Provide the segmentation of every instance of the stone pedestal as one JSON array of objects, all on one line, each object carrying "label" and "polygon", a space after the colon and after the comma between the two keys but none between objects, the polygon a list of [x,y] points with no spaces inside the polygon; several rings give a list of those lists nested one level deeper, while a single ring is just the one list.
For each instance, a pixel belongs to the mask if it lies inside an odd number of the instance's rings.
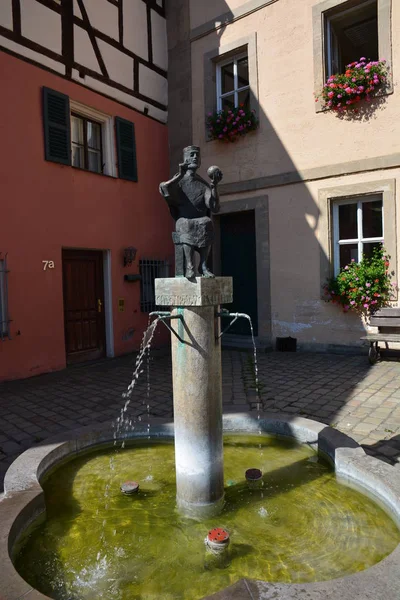
[{"label": "stone pedestal", "polygon": [[173,315],[181,318],[171,320],[171,325],[182,341],[171,333],[172,351],[174,411],[177,499],[178,508],[185,514],[197,518],[211,516],[219,512],[223,506],[224,498],[222,419],[221,343],[219,337],[220,321],[216,315],[220,304],[232,302],[232,278],[198,278],[192,281],[182,278],[156,279],[155,285],[157,305],[171,307]]}]

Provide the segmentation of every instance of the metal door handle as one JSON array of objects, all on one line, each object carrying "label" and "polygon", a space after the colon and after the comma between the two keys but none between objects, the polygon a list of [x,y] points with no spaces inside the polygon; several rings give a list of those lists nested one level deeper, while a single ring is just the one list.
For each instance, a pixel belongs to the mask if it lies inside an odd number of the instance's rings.
[{"label": "metal door handle", "polygon": [[98,299],[97,302],[98,308],[98,312],[101,313],[102,311],[102,304],[101,299]]}]

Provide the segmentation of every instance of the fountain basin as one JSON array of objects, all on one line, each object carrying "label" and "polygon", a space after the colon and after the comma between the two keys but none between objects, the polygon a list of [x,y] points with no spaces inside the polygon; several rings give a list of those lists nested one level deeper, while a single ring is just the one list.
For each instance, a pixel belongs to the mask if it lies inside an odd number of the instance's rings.
[{"label": "fountain basin", "polygon": [[[7,600],[16,600],[22,597],[32,600],[43,600],[47,597],[32,589],[18,574],[10,558],[20,536],[35,519],[45,517],[44,497],[40,482],[46,473],[65,459],[70,459],[87,449],[100,447],[113,441],[110,426],[95,427],[75,431],[69,440],[57,437],[27,451],[16,460],[7,472],[5,480],[5,496],[0,503],[0,559],[2,567],[0,594]],[[254,413],[229,414],[224,417],[224,432],[242,432],[256,434],[260,431],[294,438],[299,442],[306,443],[325,456],[334,464],[338,478],[352,483],[384,504],[388,512],[398,521],[400,513],[400,476],[394,468],[366,455],[354,440],[320,423],[287,415],[261,413],[259,420]],[[266,582],[240,581],[233,588],[217,594],[215,598],[232,598],[235,592],[237,598],[280,598],[284,600],[291,598],[305,598],[309,599],[332,598],[386,599],[400,596],[400,575],[396,575],[400,555],[398,546],[386,559],[365,571],[340,579],[318,583],[302,584],[273,584]],[[173,423],[158,419],[152,419],[150,433],[152,438],[173,438]],[[135,427],[135,431],[120,438],[148,437],[147,425]]]}]

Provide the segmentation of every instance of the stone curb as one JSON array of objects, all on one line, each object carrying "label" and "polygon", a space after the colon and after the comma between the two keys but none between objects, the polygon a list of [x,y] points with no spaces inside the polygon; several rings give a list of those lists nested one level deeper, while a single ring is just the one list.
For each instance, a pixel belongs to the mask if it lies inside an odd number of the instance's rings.
[{"label": "stone curb", "polygon": [[[17,458],[7,471],[4,482],[5,493],[0,499],[0,563],[1,567],[0,600],[51,600],[35,590],[21,578],[15,569],[11,558],[16,543],[25,530],[38,518],[45,518],[44,496],[40,483],[47,471],[67,458],[72,458],[81,452],[113,441],[111,424],[103,424],[93,427],[86,427],[50,438],[39,445],[29,449]],[[365,454],[363,450],[353,439],[338,431],[318,422],[285,414],[252,411],[224,415],[224,432],[256,433],[260,431],[286,436],[307,444],[328,458],[334,465],[339,479],[364,491],[386,507],[395,519],[400,523],[400,473],[391,466]],[[340,579],[325,582],[305,584],[271,584],[267,582],[242,580],[227,589],[207,598],[217,600],[364,600],[388,600],[400,598],[400,545],[387,558],[365,571]],[[118,440],[140,438],[149,436],[148,424],[151,437],[173,437],[173,424],[169,419],[151,418],[148,423],[136,424],[134,430],[118,435]]]}]

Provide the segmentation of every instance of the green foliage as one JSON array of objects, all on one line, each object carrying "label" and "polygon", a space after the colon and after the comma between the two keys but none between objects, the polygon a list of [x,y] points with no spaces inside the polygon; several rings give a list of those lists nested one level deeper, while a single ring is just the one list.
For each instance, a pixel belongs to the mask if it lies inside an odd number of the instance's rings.
[{"label": "green foliage", "polygon": [[340,112],[355,108],[355,112],[359,112],[355,106],[363,100],[369,102],[371,98],[387,81],[388,73],[385,60],[381,61],[371,61],[367,62],[365,58],[360,58],[360,60],[347,65],[345,73],[333,75],[329,77],[322,91],[322,98],[325,104],[326,108]]},{"label": "green foliage", "polygon": [[336,277],[330,279],[325,287],[325,292],[327,296],[327,300],[342,307],[344,312],[351,310],[364,314],[372,314],[389,303],[392,291],[397,288],[397,284],[390,282],[393,272],[389,274],[389,257],[383,247],[379,246],[373,250],[372,256],[369,258],[364,255],[360,263],[353,261],[344,267]]},{"label": "green foliage", "polygon": [[255,111],[247,108],[242,104],[240,106],[231,110],[227,109],[208,113],[206,124],[209,135],[211,139],[227,142],[235,142],[239,137],[257,129],[259,124]]}]

